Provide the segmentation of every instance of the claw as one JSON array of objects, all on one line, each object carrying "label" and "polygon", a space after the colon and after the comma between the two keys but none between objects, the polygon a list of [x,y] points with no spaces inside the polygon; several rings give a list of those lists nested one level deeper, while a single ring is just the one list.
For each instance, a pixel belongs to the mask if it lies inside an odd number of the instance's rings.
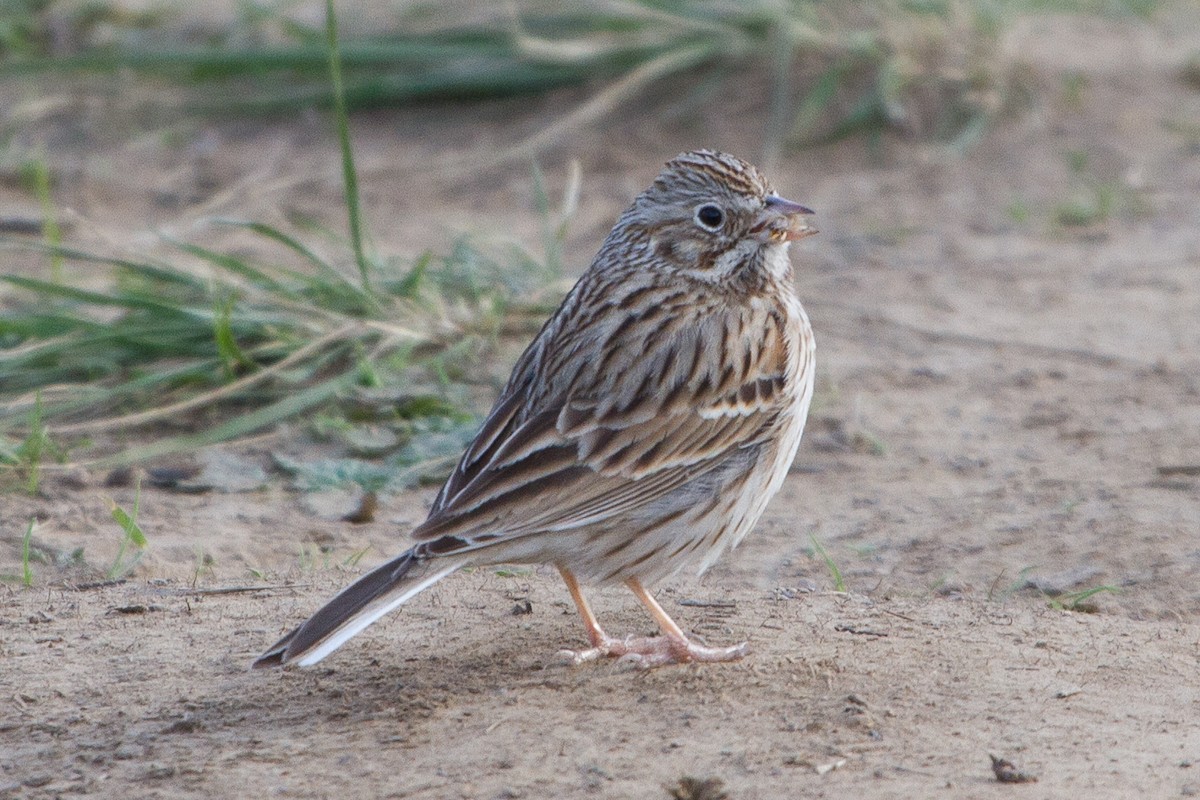
[{"label": "claw", "polygon": [[576,651],[564,649],[556,655],[564,665],[576,666],[603,658],[615,658],[619,664],[648,669],[675,664],[698,662],[704,663],[734,661],[743,658],[749,651],[748,643],[743,643],[728,647],[714,648],[699,644],[687,639],[677,640],[669,636],[615,638],[604,636],[592,648]]},{"label": "claw", "polygon": [[739,660],[749,652],[748,642],[726,647],[715,648],[693,642],[686,635],[636,579],[629,579],[625,582],[656,620],[663,636],[613,638],[604,632],[583,595],[573,573],[566,566],[559,565],[560,571],[584,622],[592,648],[576,651],[565,649],[556,654],[557,659],[567,665],[576,666],[602,658],[616,658],[618,662],[646,669],[673,664],[696,662],[707,663]]}]

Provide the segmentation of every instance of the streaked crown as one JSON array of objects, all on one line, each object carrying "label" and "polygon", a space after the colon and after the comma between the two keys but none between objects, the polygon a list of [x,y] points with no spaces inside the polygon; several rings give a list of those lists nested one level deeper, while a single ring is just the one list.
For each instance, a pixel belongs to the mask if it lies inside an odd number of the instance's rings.
[{"label": "streaked crown", "polygon": [[760,198],[772,193],[773,189],[763,174],[753,165],[734,156],[705,149],[682,153],[668,162],[650,189],[669,192],[710,190],[715,185],[736,193]]}]

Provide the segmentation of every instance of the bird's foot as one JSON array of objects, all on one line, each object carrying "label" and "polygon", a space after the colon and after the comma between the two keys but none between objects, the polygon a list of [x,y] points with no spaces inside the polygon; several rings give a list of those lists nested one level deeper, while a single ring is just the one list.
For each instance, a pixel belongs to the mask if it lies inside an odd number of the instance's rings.
[{"label": "bird's foot", "polygon": [[693,662],[722,662],[739,660],[749,652],[748,643],[725,647],[710,647],[693,642],[687,638],[682,639],[666,636],[613,638],[603,634],[593,639],[593,647],[581,651],[561,650],[558,655],[561,660],[570,665],[578,665],[603,658],[616,658],[619,663],[643,669],[648,669],[666,665]]}]

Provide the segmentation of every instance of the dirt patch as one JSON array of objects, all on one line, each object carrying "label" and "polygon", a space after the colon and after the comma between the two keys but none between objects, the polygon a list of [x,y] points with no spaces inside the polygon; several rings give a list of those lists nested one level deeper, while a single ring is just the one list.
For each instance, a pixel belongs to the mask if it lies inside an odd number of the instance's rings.
[{"label": "dirt patch", "polygon": [[[719,778],[730,798],[815,797],[1185,796],[1200,793],[1200,477],[1178,468],[1200,465],[1200,139],[1200,92],[1179,77],[1186,55],[1200,49],[1197,15],[1183,7],[1155,23],[1039,19],[1014,33],[1010,50],[1029,63],[1037,104],[960,158],[934,145],[889,141],[873,157],[861,140],[788,156],[771,173],[781,191],[818,209],[823,234],[795,248],[799,288],[819,337],[820,379],[811,424],[794,472],[755,534],[702,581],[678,579],[661,591],[666,608],[715,645],[749,639],[754,654],[737,665],[630,672],[615,665],[557,666],[555,651],[584,643],[566,593],[552,571],[476,571],[449,579],[311,671],[248,672],[249,659],[358,572],[397,550],[432,498],[429,490],[384,499],[374,523],[327,522],[276,483],[256,493],[191,495],[146,488],[141,513],[152,549],[129,583],[82,590],[43,588],[60,575],[39,565],[37,589],[0,588],[0,796],[137,796],[664,797]],[[144,247],[149,226],[207,238],[192,222],[214,212],[266,218],[284,206],[330,218],[341,201],[333,172],[296,165],[337,164],[333,141],[316,121],[211,127],[189,144],[62,147],[78,169],[64,184],[79,240]],[[423,159],[514,140],[571,98],[565,94],[533,104],[373,115],[355,120],[372,231],[381,250],[408,254],[446,242],[448,231],[479,227],[537,241],[528,174],[520,165],[452,180],[404,171]],[[719,99],[701,117],[663,122],[648,108],[562,143],[544,163],[552,186],[562,187],[570,158],[581,160],[584,194],[568,252],[579,270],[619,210],[674,152],[704,144],[753,157],[762,127],[753,90]],[[102,474],[49,478],[43,497],[3,496],[0,573],[18,573],[25,520],[38,517],[37,546],[110,564],[119,539],[104,497],[129,505],[133,489],[101,487]],[[623,592],[597,592],[596,609],[612,631],[647,632],[653,627]],[[1111,194],[1111,213],[1081,228],[1060,225],[1063,204]],[[809,535],[822,540],[851,592],[838,595]],[[990,755],[1038,781],[1022,786],[997,782]],[[1102,586],[1084,602],[1092,614],[1057,609]],[[174,206],[158,191],[185,183]],[[0,203],[29,202],[0,187]],[[370,545],[358,568],[341,563]]]},{"label": "dirt patch", "polygon": [[[699,587],[685,582],[663,595],[673,607],[688,594],[736,600],[717,615],[687,605],[676,608],[687,626],[721,642],[749,636],[755,653],[737,665],[630,672],[610,663],[579,669],[553,663],[556,648],[581,645],[578,622],[550,572],[517,581],[479,572],[456,576],[319,668],[306,671],[248,672],[247,661],[277,632],[280,613],[295,619],[338,584],[325,575],[311,588],[238,595],[195,595],[176,587],[125,586],[79,593],[26,593],[5,599],[4,650],[5,690],[3,777],[13,794],[203,797],[237,788],[237,796],[500,797],[658,797],[683,776],[720,777],[732,796],[1003,796],[987,757],[998,752],[1035,775],[1048,797],[1081,790],[1096,796],[1174,796],[1194,782],[1196,626],[1050,611],[1029,603],[990,604],[965,600],[880,600],[818,593],[770,596],[718,579]],[[613,625],[644,632],[650,625],[619,594],[601,593],[599,610]],[[529,599],[533,614],[512,614],[516,594]]]}]

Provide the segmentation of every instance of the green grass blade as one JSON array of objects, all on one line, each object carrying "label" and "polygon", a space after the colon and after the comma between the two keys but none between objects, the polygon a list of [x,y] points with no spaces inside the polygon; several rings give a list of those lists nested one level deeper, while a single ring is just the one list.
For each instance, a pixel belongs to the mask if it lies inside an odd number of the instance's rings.
[{"label": "green grass blade", "polygon": [[272,226],[262,223],[233,220],[218,220],[217,223],[247,230],[283,246],[312,264],[318,272],[314,275],[277,267],[280,273],[289,277],[305,287],[304,296],[328,309],[335,308],[345,313],[355,314],[366,313],[375,314],[382,310],[382,306],[374,294],[365,291],[304,243]]},{"label": "green grass blade", "polygon": [[353,367],[339,375],[315,385],[289,394],[274,403],[239,416],[213,428],[200,433],[166,438],[126,450],[113,456],[99,460],[96,466],[114,466],[125,465],[153,458],[191,450],[251,434],[330,401],[357,381],[358,367]]},{"label": "green grass blade", "polygon": [[33,581],[33,575],[31,565],[31,541],[32,535],[35,525],[35,518],[30,518],[27,529],[22,539],[22,585],[27,588],[32,587]]},{"label": "green grass blade", "polygon": [[250,221],[226,219],[214,220],[217,224],[245,229],[279,244],[305,259],[319,270],[323,274],[345,286],[353,287],[352,283],[330,263],[320,256],[311,248],[299,240],[268,224]]},{"label": "green grass blade", "polygon": [[107,265],[140,277],[166,284],[198,289],[205,288],[205,282],[198,277],[184,270],[109,256],[104,256],[65,246],[57,246],[51,247],[43,243],[17,242],[0,239],[0,249],[20,252],[29,251],[47,254],[53,257],[60,257],[65,260]]},{"label": "green grass blade", "polygon": [[240,258],[211,250],[196,244],[175,240],[169,240],[174,245],[184,252],[194,256],[222,270],[241,276],[260,288],[270,292],[291,296],[292,291],[278,280]]},{"label": "green grass blade", "polygon": [[62,283],[63,256],[56,251],[61,247],[62,236],[51,194],[51,178],[44,150],[39,147],[34,162],[35,168],[34,172],[36,193],[40,204],[43,221],[43,236],[46,247],[51,252],[51,275],[54,283]]},{"label": "green grass blade", "polygon": [[36,292],[93,305],[122,307],[132,309],[137,309],[175,316],[185,311],[179,307],[138,295],[123,293],[106,294],[21,276],[11,275],[0,275],[0,279],[17,286]]},{"label": "green grass blade", "polygon": [[111,515],[125,533],[131,543],[141,548],[146,547],[148,543],[144,533],[136,521],[137,513],[136,505],[139,501],[140,495],[135,500],[135,511],[131,514],[118,505],[114,504],[111,510]]},{"label": "green grass blade", "polygon": [[[133,512],[128,512],[110,498],[110,513],[124,533],[114,560],[107,573],[107,578],[111,580],[125,576],[138,564],[149,542],[137,522],[140,505],[140,491],[141,485],[139,480],[136,487]],[[131,559],[126,560],[126,554],[131,546],[137,550]]]},{"label": "green grass blade", "polygon": [[345,201],[346,201],[351,243],[360,275],[363,291],[369,294],[371,290],[370,272],[363,246],[363,237],[359,190],[350,139],[348,117],[339,50],[336,19],[333,0],[326,0],[326,29],[330,77],[333,89],[335,119],[341,153]]},{"label": "green grass blade", "polygon": [[[57,374],[44,371],[37,376],[43,380],[33,381],[22,381],[22,385],[41,386],[67,384],[61,393],[69,399],[43,400],[44,414],[55,419],[48,426],[53,434],[74,433],[72,424],[66,420],[79,415],[96,418],[115,406],[140,398],[152,397],[160,403],[171,389],[180,384],[199,384],[216,372],[218,365],[216,357],[204,360],[188,361],[181,364],[162,365],[130,380],[119,382],[111,386],[103,386],[96,383],[70,383],[73,374],[65,371]],[[33,404],[14,402],[0,406],[0,422],[22,418]]]},{"label": "green grass blade", "polygon": [[247,356],[238,344],[231,322],[233,302],[229,301],[223,304],[214,317],[213,334],[217,350],[225,369],[226,377],[233,377],[237,367],[255,367],[254,361]]},{"label": "green grass blade", "polygon": [[[41,58],[10,59],[0,65],[0,76],[34,74],[49,71],[80,71],[115,72],[124,69],[147,72],[183,74],[195,81],[217,80],[275,72],[298,73],[316,77],[327,71],[329,54],[325,37],[313,37],[312,43],[258,48],[183,47],[175,49],[101,49],[76,55]],[[348,43],[341,47],[343,63],[349,68],[374,71],[400,64],[417,67],[431,63],[483,57],[502,58],[512,53],[512,47],[505,32],[494,32],[489,36],[477,35],[455,39],[443,33],[423,39],[399,36]]]},{"label": "green grass blade", "polygon": [[835,591],[846,593],[847,587],[842,572],[836,563],[815,535],[810,534],[810,539],[815,551],[825,564],[831,575],[834,580],[834,585]]},{"label": "green grass blade", "polygon": [[26,468],[26,491],[32,496],[36,496],[40,487],[41,463],[50,442],[44,423],[44,412],[40,390],[35,395],[34,404],[29,413],[28,434],[17,450],[19,461]]}]

